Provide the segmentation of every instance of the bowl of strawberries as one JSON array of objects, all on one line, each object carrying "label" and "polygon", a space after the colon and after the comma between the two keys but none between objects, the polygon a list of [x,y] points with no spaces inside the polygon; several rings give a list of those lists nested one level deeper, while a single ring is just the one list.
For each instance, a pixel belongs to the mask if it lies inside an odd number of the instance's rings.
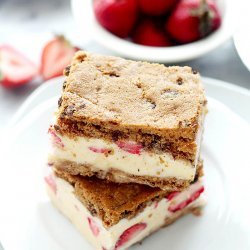
[{"label": "bowl of strawberries", "polygon": [[235,0],[83,0],[72,0],[72,10],[80,31],[83,35],[89,34],[98,43],[117,54],[128,58],[167,63],[171,63],[184,61],[196,58],[210,51],[220,45],[231,36],[236,26],[238,17],[237,13],[238,5]]}]

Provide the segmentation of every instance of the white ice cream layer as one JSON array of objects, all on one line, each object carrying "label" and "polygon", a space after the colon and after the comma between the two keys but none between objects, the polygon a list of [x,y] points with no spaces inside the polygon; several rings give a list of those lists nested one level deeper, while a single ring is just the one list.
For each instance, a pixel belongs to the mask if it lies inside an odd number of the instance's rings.
[{"label": "white ice cream layer", "polygon": [[[185,180],[193,180],[195,175],[197,159],[193,165],[189,160],[178,159],[174,159],[170,153],[154,153],[141,149],[139,154],[135,154],[128,152],[117,145],[116,143],[94,138],[77,137],[73,139],[66,136],[61,136],[56,133],[57,139],[61,141],[54,143],[54,146],[50,155],[50,161],[65,160],[71,161],[80,164],[86,164],[93,167],[91,168],[96,171],[101,170],[105,172],[111,169],[119,170],[131,175],[157,177],[165,178],[170,177],[174,177]],[[112,153],[107,154],[106,155],[105,150]]]},{"label": "white ice cream layer", "polygon": [[[164,198],[158,202],[155,201],[136,216],[129,220],[127,219],[122,219],[121,221],[107,229],[103,225],[101,220],[97,217],[93,217],[90,213],[77,198],[74,193],[74,188],[69,183],[62,179],[54,176],[50,176],[53,180],[53,184],[48,185],[48,193],[53,203],[76,227],[89,242],[97,249],[104,250],[102,249],[111,250],[115,249],[120,250],[125,249],[137,242],[142,240],[145,237],[159,228],[164,225],[166,219],[170,219],[175,217],[177,213],[168,211],[170,206],[173,206],[187,200],[198,190],[202,189],[202,182],[199,181],[191,185],[187,190],[183,191],[170,200]],[[115,247],[124,231],[137,224],[143,225],[143,228],[123,245],[117,248]],[[187,206],[199,207],[204,205],[204,201],[202,195]]]}]

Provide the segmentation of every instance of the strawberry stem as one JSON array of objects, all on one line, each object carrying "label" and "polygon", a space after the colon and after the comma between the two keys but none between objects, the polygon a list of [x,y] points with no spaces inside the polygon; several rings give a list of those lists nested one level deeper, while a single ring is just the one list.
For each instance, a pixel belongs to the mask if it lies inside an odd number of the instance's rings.
[{"label": "strawberry stem", "polygon": [[200,28],[200,33],[201,37],[205,37],[206,36],[210,33],[212,29],[211,20],[210,12],[208,2],[207,4],[207,0],[201,0],[201,7],[200,5],[201,10],[200,21],[200,25],[199,30]]}]

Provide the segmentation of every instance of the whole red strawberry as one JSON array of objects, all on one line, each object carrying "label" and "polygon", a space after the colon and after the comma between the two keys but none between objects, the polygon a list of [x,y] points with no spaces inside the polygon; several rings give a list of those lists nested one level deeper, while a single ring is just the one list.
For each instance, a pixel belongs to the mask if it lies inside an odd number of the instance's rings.
[{"label": "whole red strawberry", "polygon": [[114,34],[120,37],[124,38],[128,36],[132,29],[136,21],[137,15],[137,0],[94,0],[94,9],[95,15],[99,23],[105,28]]},{"label": "whole red strawberry", "polygon": [[179,1],[177,0],[138,0],[139,8],[142,12],[149,15],[156,16],[164,14],[172,9],[174,5]]},{"label": "whole red strawberry", "polygon": [[162,47],[171,46],[171,43],[163,29],[157,26],[157,23],[150,19],[145,19],[140,22],[136,28],[132,37],[132,40],[136,43],[143,45],[150,46]]},{"label": "whole red strawberry", "polygon": [[206,36],[215,30],[218,29],[221,24],[221,17],[218,8],[216,4],[213,0],[181,0],[172,13],[169,18],[166,22],[166,29],[168,33],[172,38],[181,43],[187,43],[195,41],[200,39]]}]

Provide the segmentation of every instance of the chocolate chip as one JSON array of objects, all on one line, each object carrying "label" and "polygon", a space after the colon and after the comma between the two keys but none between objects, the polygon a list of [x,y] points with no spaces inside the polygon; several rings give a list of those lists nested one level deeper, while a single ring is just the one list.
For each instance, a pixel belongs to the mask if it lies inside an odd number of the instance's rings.
[{"label": "chocolate chip", "polygon": [[63,90],[66,88],[66,83],[68,82],[64,81],[63,84],[63,88],[62,86]]},{"label": "chocolate chip", "polygon": [[197,74],[199,72],[197,70],[193,69],[192,70],[193,74]]},{"label": "chocolate chip", "polygon": [[61,107],[62,102],[62,98],[61,96],[58,100],[58,107]]},{"label": "chocolate chip", "polygon": [[96,90],[98,93],[101,89],[101,87],[99,86],[98,87],[97,85]]},{"label": "chocolate chip", "polygon": [[179,79],[178,77],[176,81],[178,85],[182,85],[183,84],[183,80],[180,76]]},{"label": "chocolate chip", "polygon": [[93,124],[93,126],[95,129],[100,130],[102,128],[100,127],[102,126]]},{"label": "chocolate chip", "polygon": [[81,63],[84,61],[85,61],[85,60],[87,56],[86,54],[79,54],[76,58],[77,61]]},{"label": "chocolate chip", "polygon": [[117,125],[120,124],[116,121],[110,121],[109,123],[113,125]]},{"label": "chocolate chip", "polygon": [[78,107],[81,109],[85,108],[86,106],[86,104],[82,104]]},{"label": "chocolate chip", "polygon": [[155,103],[151,103],[151,108],[154,109],[155,109],[156,105]]},{"label": "chocolate chip", "polygon": [[71,66],[70,65],[66,67],[64,71],[64,75],[67,76],[69,75]]},{"label": "chocolate chip", "polygon": [[66,107],[64,111],[63,110],[63,115],[72,116],[75,111],[75,107],[73,105],[69,105],[71,106]]},{"label": "chocolate chip", "polygon": [[139,82],[137,84],[136,82],[136,86],[139,88],[142,88],[142,84]]},{"label": "chocolate chip", "polygon": [[120,77],[120,75],[115,72],[110,72],[109,75],[111,77]]},{"label": "chocolate chip", "polygon": [[119,131],[114,131],[112,134],[112,139],[113,141],[117,141],[118,140],[121,135],[122,137],[122,133]]},{"label": "chocolate chip", "polygon": [[59,132],[60,131],[60,127],[59,126],[55,124],[54,127],[55,130]]}]

